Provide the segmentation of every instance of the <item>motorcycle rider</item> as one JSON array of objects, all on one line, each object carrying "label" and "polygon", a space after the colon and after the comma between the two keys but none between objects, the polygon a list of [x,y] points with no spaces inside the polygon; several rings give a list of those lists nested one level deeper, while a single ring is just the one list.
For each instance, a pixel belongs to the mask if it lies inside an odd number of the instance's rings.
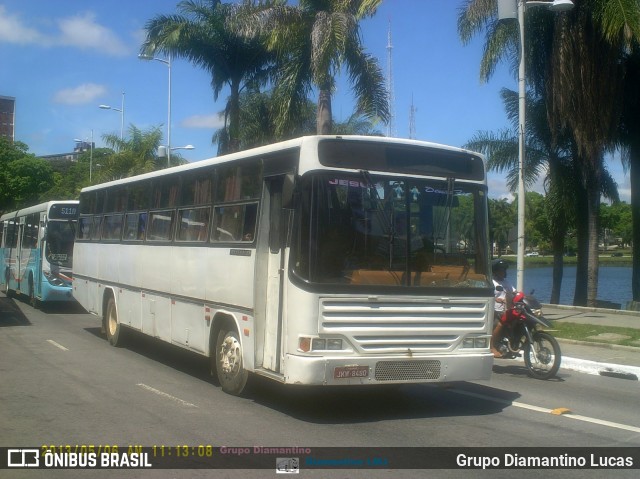
[{"label": "motorcycle rider", "polygon": [[513,298],[516,292],[515,288],[511,284],[506,278],[509,264],[504,259],[498,258],[492,264],[492,268],[495,300],[494,307],[494,314],[495,318],[493,331],[490,344],[491,351],[495,358],[502,358],[502,354],[498,351],[497,346],[502,337],[502,331],[504,327],[503,319],[505,311],[511,307]]}]

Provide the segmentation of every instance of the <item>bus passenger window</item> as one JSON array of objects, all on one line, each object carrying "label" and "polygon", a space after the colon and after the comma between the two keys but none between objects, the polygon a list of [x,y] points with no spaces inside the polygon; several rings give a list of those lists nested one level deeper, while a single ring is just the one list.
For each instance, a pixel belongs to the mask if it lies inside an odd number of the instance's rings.
[{"label": "bus passenger window", "polygon": [[206,240],[209,223],[210,212],[209,208],[198,208],[196,209],[185,209],[179,211],[178,228],[177,240],[180,241],[201,242]]},{"label": "bus passenger window", "polygon": [[150,213],[150,222],[147,234],[147,241],[170,241],[172,238],[173,225],[175,210],[171,210],[169,211],[158,211]]},{"label": "bus passenger window", "polygon": [[92,216],[83,216],[85,217],[80,217],[79,222],[78,234],[77,238],[86,240],[90,239],[90,235],[92,220]]},{"label": "bus passenger window", "polygon": [[145,227],[146,221],[146,213],[128,213],[126,216],[125,230],[123,240],[128,241],[140,241],[144,240]]},{"label": "bus passenger window", "polygon": [[212,241],[217,242],[252,242],[255,236],[255,232],[258,203],[224,206],[215,207],[214,220],[214,227],[212,233]]}]

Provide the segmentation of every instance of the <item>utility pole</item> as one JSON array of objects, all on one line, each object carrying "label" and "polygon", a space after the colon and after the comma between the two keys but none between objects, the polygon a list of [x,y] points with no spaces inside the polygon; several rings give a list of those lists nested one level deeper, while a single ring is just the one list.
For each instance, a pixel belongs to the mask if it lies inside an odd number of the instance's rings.
[{"label": "utility pole", "polygon": [[396,137],[397,135],[395,124],[395,99],[393,82],[392,59],[392,50],[391,33],[390,18],[389,20],[387,52],[387,93],[389,116],[389,120],[387,126],[387,137]]}]

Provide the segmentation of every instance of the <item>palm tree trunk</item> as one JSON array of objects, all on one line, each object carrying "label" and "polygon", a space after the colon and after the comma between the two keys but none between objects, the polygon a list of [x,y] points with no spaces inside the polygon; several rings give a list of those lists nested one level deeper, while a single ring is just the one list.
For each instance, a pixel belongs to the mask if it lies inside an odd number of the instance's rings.
[{"label": "palm tree trunk", "polygon": [[229,112],[229,140],[228,153],[231,153],[240,151],[240,92],[239,94],[240,86],[240,79],[233,79],[230,85]]},{"label": "palm tree trunk", "polygon": [[332,117],[331,94],[329,89],[322,88],[319,93],[317,112],[317,134],[324,135],[331,134],[332,130]]},{"label": "palm tree trunk", "polygon": [[577,247],[576,282],[574,293],[573,306],[586,306],[587,302],[587,272],[589,248],[588,247],[588,218],[586,204],[586,190],[583,182],[579,181],[576,184],[576,225]]},{"label": "palm tree trunk", "polygon": [[640,141],[635,148],[631,148],[630,155],[631,156],[630,167],[631,201],[632,223],[632,299],[636,302],[640,302]]},{"label": "palm tree trunk", "polygon": [[565,238],[566,230],[552,238],[553,260],[552,282],[552,286],[550,302],[552,304],[559,304],[560,300],[560,295],[563,276],[564,259],[563,261]]},{"label": "palm tree trunk", "polygon": [[598,245],[599,241],[598,228],[598,219],[601,187],[594,178],[593,184],[588,186],[588,246],[587,287],[587,306],[595,307],[597,299],[599,257]]}]

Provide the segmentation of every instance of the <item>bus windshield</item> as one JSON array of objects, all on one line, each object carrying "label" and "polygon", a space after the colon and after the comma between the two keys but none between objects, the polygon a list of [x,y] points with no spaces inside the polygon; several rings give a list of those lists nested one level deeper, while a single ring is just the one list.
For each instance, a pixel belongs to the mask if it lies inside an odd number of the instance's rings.
[{"label": "bus windshield", "polygon": [[486,190],[484,186],[441,179],[418,179],[400,176],[374,176],[363,170],[360,174],[326,173],[308,176],[303,180],[299,228],[295,250],[294,272],[301,278],[312,283],[420,287],[458,287],[489,288],[486,230]]},{"label": "bus windshield", "polygon": [[49,263],[63,267],[71,267],[72,263],[76,224],[76,220],[67,220],[65,221],[49,221],[47,226],[46,247],[45,257]]}]

